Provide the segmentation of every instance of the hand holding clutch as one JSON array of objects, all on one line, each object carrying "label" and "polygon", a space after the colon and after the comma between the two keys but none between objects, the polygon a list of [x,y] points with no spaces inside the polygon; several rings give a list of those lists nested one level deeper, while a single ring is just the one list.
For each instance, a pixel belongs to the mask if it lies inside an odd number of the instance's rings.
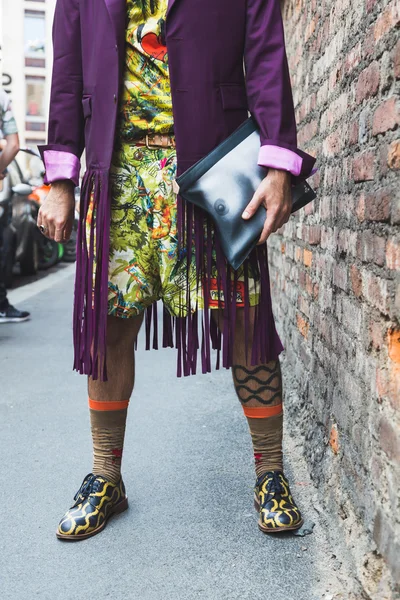
[{"label": "hand holding clutch", "polygon": [[261,182],[257,188],[251,200],[243,212],[242,217],[247,220],[251,218],[257,211],[262,204],[266,210],[266,219],[264,225],[258,244],[265,243],[270,235],[275,232],[289,220],[292,208],[291,181],[291,175],[288,171],[277,169],[268,169],[267,175]]},{"label": "hand holding clutch", "polygon": [[[263,237],[286,216],[286,209],[278,214],[272,192],[268,192],[267,204],[258,197],[259,186],[270,185],[275,179],[272,173],[266,179],[266,168],[257,164],[260,141],[260,137],[257,125],[251,116],[232,134],[212,151],[177,178],[174,189],[185,201],[193,203],[208,213],[214,222],[225,257],[235,270],[238,269],[256,245],[261,236]],[[291,201],[291,212],[298,210],[316,197],[315,192],[305,180],[290,187]],[[257,194],[257,208],[250,219],[245,219],[241,216],[249,203],[249,198],[253,198]],[[274,209],[277,214],[266,217],[266,205],[269,211]],[[255,199],[252,207],[256,205]]]}]

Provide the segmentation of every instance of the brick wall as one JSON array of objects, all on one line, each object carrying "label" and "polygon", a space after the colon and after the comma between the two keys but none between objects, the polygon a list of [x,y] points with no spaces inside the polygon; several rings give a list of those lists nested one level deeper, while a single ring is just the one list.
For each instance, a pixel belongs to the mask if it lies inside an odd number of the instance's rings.
[{"label": "brick wall", "polygon": [[347,544],[357,578],[370,598],[398,597],[393,587],[400,582],[400,188],[399,91],[400,65],[400,3],[396,0],[284,0],[282,4],[287,52],[292,82],[298,128],[298,146],[317,157],[318,172],[307,181],[317,190],[318,199],[290,220],[288,224],[269,240],[271,275],[276,313],[286,350],[285,365],[287,390],[286,417],[289,427],[299,428],[304,435],[306,456],[334,528],[340,527]]}]

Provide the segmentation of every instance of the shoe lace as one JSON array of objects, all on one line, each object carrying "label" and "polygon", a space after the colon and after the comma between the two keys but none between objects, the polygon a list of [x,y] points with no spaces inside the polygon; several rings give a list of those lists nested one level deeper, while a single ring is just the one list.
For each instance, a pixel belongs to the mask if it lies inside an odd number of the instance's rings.
[{"label": "shoe lace", "polygon": [[87,499],[89,495],[93,492],[97,491],[98,486],[98,482],[96,480],[98,476],[91,474],[86,477],[76,494],[75,494],[74,498],[75,502],[80,496],[83,499]]},{"label": "shoe lace", "polygon": [[285,491],[280,480],[279,476],[279,472],[275,471],[273,471],[268,474],[272,476],[272,478],[268,484],[268,491],[271,493],[284,493]]}]

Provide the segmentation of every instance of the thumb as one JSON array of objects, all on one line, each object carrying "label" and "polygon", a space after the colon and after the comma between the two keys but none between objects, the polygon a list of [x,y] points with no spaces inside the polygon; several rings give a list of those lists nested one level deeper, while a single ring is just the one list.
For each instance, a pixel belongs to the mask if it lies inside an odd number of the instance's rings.
[{"label": "thumb", "polygon": [[242,214],[242,218],[245,219],[249,219],[255,214],[262,202],[262,196],[257,194],[254,194],[250,202],[245,209]]}]

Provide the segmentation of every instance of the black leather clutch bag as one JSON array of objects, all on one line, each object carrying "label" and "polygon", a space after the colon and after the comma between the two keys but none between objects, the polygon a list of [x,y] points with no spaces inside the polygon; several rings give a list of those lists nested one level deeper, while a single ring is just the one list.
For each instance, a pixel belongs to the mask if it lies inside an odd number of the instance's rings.
[{"label": "black leather clutch bag", "polygon": [[[224,255],[234,269],[238,269],[256,245],[262,231],[266,216],[266,208],[262,205],[251,219],[245,221],[241,216],[261,181],[266,177],[266,168],[257,165],[260,142],[259,132],[255,121],[250,117],[232,134],[210,153],[187,170],[176,179],[180,194],[185,201],[193,203],[209,213],[214,222]],[[317,195],[305,180],[292,187],[293,212],[301,208],[314,199]]]}]

